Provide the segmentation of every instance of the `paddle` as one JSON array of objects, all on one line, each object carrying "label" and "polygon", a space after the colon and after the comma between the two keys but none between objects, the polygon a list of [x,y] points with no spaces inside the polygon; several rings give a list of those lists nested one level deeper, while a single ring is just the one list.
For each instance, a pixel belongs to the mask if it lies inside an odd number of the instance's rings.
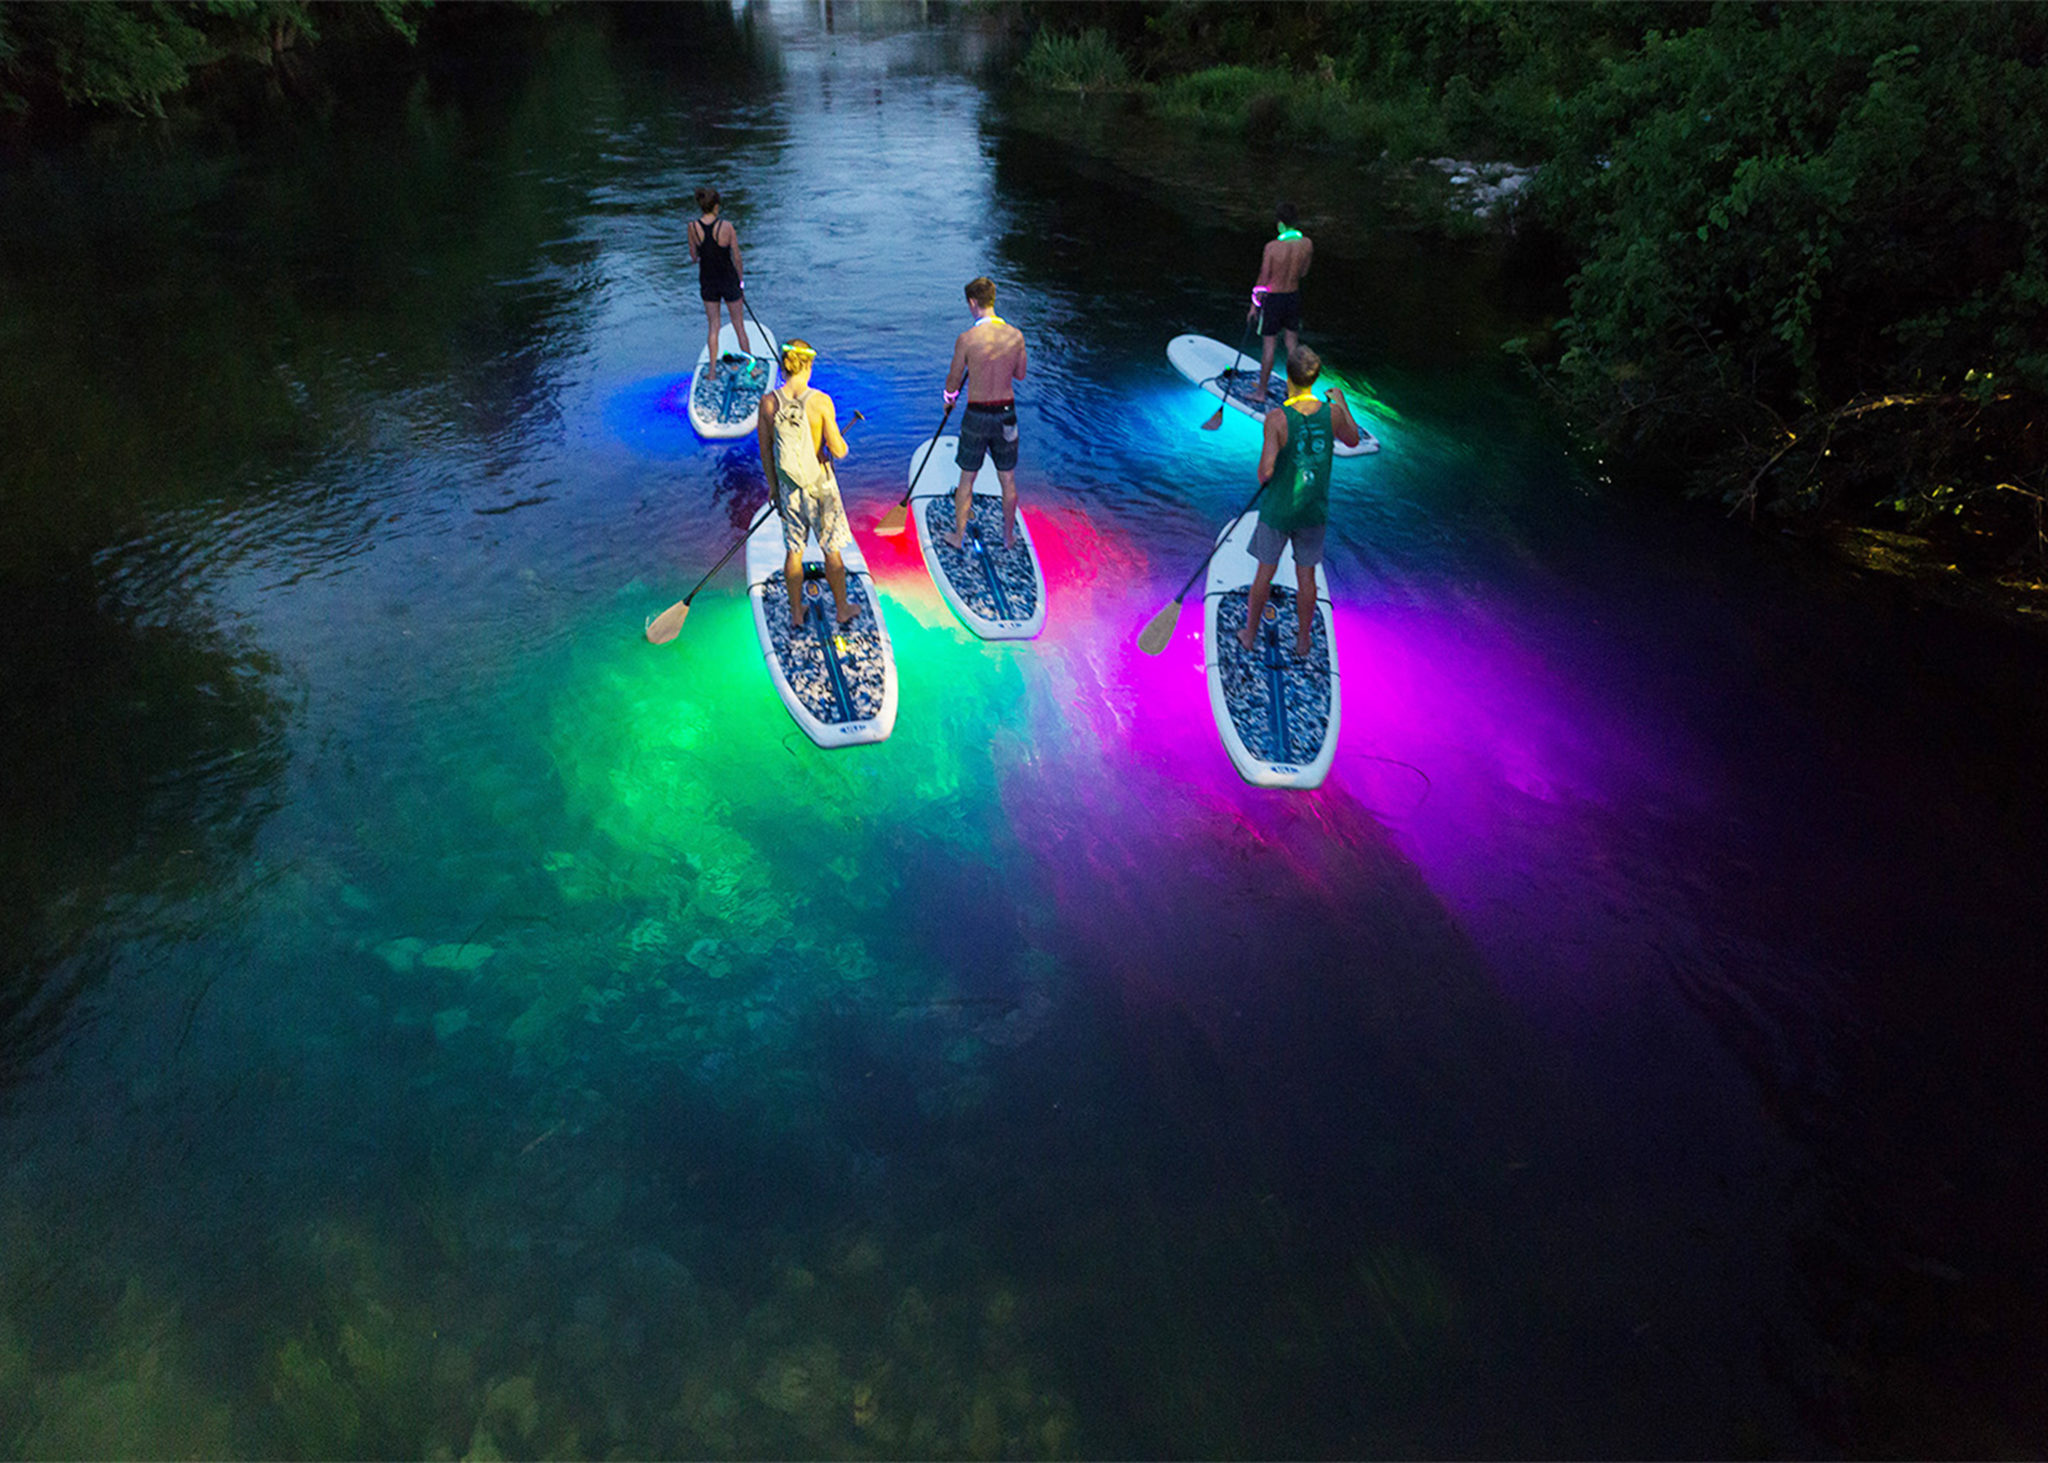
[{"label": "paddle", "polygon": [[[770,512],[782,512],[778,493],[771,490],[768,502],[740,537],[699,581],[683,599],[647,622],[645,632],[647,640],[654,644],[666,644],[675,639],[683,626],[696,593],[727,564],[765,520]],[[847,428],[865,420],[864,413],[855,409]]]},{"label": "paddle", "polygon": [[773,511],[779,511],[777,495],[771,492],[768,502],[746,530],[683,599],[647,622],[645,632],[647,640],[654,644],[666,644],[675,639],[683,626],[695,595],[717,572],[725,566]]},{"label": "paddle", "polygon": [[[1241,360],[1250,337],[1252,321],[1248,318],[1246,327],[1233,361],[1232,367],[1217,378],[1222,394],[1222,400],[1212,417],[1201,424],[1201,431],[1215,431],[1220,429],[1230,390],[1230,379],[1237,372],[1237,361]],[[1261,327],[1263,323],[1263,307],[1259,312]]]},{"label": "paddle", "polygon": [[[897,536],[905,531],[908,505],[922,471],[939,436],[943,431],[955,403],[949,400],[939,425],[932,435],[901,500],[885,514],[874,531],[880,536]],[[963,392],[966,383],[962,381]]]},{"label": "paddle", "polygon": [[[1144,653],[1156,655],[1163,650],[1171,638],[1186,594],[1211,561],[1214,555],[1228,536],[1227,532],[1220,536],[1170,604],[1157,613],[1147,624],[1138,638],[1139,647]],[[1259,487],[1232,521],[1233,525],[1254,507],[1270,482]]]}]

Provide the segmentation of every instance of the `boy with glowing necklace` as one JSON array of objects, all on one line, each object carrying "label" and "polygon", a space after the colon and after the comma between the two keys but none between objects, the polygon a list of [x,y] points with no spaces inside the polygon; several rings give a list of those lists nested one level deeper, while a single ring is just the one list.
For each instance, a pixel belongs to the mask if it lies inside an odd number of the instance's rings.
[{"label": "boy with glowing necklace", "polygon": [[1250,546],[1258,567],[1247,597],[1246,622],[1237,637],[1246,650],[1252,650],[1283,548],[1292,542],[1297,576],[1297,635],[1293,652],[1300,658],[1311,653],[1316,590],[1315,569],[1322,559],[1328,508],[1328,480],[1334,437],[1356,447],[1361,438],[1342,391],[1334,387],[1326,393],[1327,408],[1311,389],[1321,370],[1320,356],[1308,347],[1295,347],[1287,358],[1289,396],[1282,406],[1266,413],[1259,475],[1265,497]]},{"label": "boy with glowing necklace", "polygon": [[1026,377],[1027,353],[1023,334],[994,314],[996,287],[988,277],[977,277],[965,286],[965,296],[975,323],[958,336],[947,376],[944,398],[950,409],[963,387],[968,389],[968,407],[962,418],[956,462],[962,472],[955,497],[955,525],[945,539],[955,550],[962,547],[972,508],[972,484],[986,454],[993,460],[1001,484],[1003,503],[1003,548],[1012,548],[1017,501],[1015,472],[1018,456],[1018,432],[1013,383]]},{"label": "boy with glowing necklace", "polygon": [[1252,292],[1252,303],[1246,319],[1260,314],[1262,341],[1261,367],[1256,388],[1250,399],[1254,404],[1264,404],[1275,355],[1276,337],[1284,333],[1287,357],[1297,348],[1300,319],[1299,284],[1312,261],[1312,243],[1296,226],[1297,214],[1293,204],[1283,201],[1275,206],[1279,237],[1265,245],[1259,276]]}]

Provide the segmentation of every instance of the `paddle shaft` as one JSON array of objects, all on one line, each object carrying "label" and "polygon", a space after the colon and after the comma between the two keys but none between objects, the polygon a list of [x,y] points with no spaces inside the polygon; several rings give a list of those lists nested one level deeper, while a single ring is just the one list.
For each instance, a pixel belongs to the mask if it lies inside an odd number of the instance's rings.
[{"label": "paddle shaft", "polygon": [[[1174,598],[1173,603],[1177,605],[1183,602],[1186,594],[1192,588],[1197,577],[1201,576],[1229,534],[1227,529],[1218,539]],[[1231,521],[1232,526],[1242,519],[1256,504],[1271,480],[1263,483]]]},{"label": "paddle shaft", "polygon": [[[956,402],[948,401],[939,424],[928,443],[916,468],[911,475],[910,481],[905,493],[898,503],[899,508],[907,505],[914,493],[917,482],[939,437],[942,433]],[[965,390],[964,380],[961,389]]]},{"label": "paddle shaft", "polygon": [[763,346],[769,343],[770,337],[753,311],[743,288],[741,298],[745,313],[761,334]]},{"label": "paddle shaft", "polygon": [[[1240,344],[1234,356],[1232,367],[1219,377],[1219,384],[1223,387],[1226,399],[1229,391],[1229,379],[1237,373],[1238,363],[1243,357],[1250,338],[1253,322],[1248,318],[1246,326],[1240,340]],[[1258,326],[1263,334],[1263,304],[1258,311]]]},{"label": "paddle shaft", "polygon": [[753,520],[744,534],[737,539],[715,565],[705,574],[685,597],[682,602],[686,606],[693,600],[696,593],[729,562],[765,520],[769,512],[778,510],[775,495],[771,493],[770,500]]}]

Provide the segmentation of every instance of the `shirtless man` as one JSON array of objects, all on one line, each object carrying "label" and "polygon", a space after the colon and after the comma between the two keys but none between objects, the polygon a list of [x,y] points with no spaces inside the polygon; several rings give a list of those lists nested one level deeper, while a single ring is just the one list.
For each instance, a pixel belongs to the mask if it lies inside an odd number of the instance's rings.
[{"label": "shirtless man", "polygon": [[1017,500],[1015,469],[1018,457],[1018,432],[1013,383],[1025,378],[1028,352],[1021,332],[994,314],[996,287],[988,277],[977,277],[965,286],[965,296],[975,323],[958,336],[946,380],[945,401],[950,408],[965,385],[969,401],[962,419],[956,463],[962,471],[955,499],[955,527],[945,538],[954,549],[962,548],[972,508],[972,484],[986,454],[993,459],[1003,491],[1003,548],[1012,547]]},{"label": "shirtless man", "polygon": [[1312,242],[1296,227],[1297,213],[1292,203],[1282,201],[1275,206],[1279,237],[1265,245],[1259,276],[1252,292],[1252,304],[1246,319],[1262,314],[1262,358],[1257,387],[1250,399],[1254,404],[1264,404],[1275,355],[1276,337],[1284,333],[1287,357],[1291,357],[1297,345],[1300,320],[1299,282],[1308,271],[1312,260]]},{"label": "shirtless man", "polygon": [[814,532],[824,553],[825,573],[834,598],[837,621],[842,629],[859,617],[848,601],[843,549],[853,542],[830,460],[844,458],[849,450],[837,424],[835,404],[827,394],[808,386],[816,351],[800,338],[787,340],[782,351],[783,384],[762,396],[757,415],[757,440],[770,491],[782,516],[785,551],[785,577],[793,625],[804,624],[802,552]]}]

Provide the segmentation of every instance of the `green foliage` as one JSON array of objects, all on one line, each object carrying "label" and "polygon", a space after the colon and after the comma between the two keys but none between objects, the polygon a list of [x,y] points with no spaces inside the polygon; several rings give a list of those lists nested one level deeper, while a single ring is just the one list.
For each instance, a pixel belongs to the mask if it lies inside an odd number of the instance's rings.
[{"label": "green foliage", "polygon": [[1099,29],[1087,29],[1071,36],[1043,28],[1037,32],[1019,67],[1020,78],[1033,85],[1050,90],[1089,92],[1125,89],[1130,84],[1130,72],[1124,55],[1106,33]]},{"label": "green foliage", "polygon": [[[1274,122],[1290,138],[1405,157],[1446,147],[1495,157],[1540,158],[1551,142],[1562,101],[1597,75],[1605,60],[1634,50],[1647,24],[1681,22],[1696,6],[1610,3],[1563,5],[1515,0],[1408,0],[1244,5],[1218,0],[1179,0],[1140,7],[1145,27],[1133,50],[1141,70],[1163,79],[1159,105],[1180,120],[1242,132],[1249,116]],[[1243,77],[1256,76],[1267,102],[1240,93]]]},{"label": "green foliage", "polygon": [[199,72],[238,60],[274,68],[295,49],[318,41],[322,29],[416,38],[418,17],[432,0],[373,0],[368,5],[320,4],[313,0],[84,0],[63,4],[0,0],[0,108],[19,114],[39,106],[103,109],[144,116],[162,116],[166,102],[186,90]]},{"label": "green foliage", "polygon": [[1339,79],[1327,68],[1301,78],[1279,68],[1230,65],[1209,68],[1163,81],[1151,94],[1151,107],[1157,114],[1184,123],[1249,135],[1262,135],[1281,140],[1333,143],[1372,153],[1387,150],[1406,156],[1441,148],[1445,135],[1434,108],[1415,93],[1388,96],[1362,95],[1351,83]]},{"label": "green foliage", "polygon": [[1568,106],[1537,198],[1585,251],[1552,381],[1601,440],[1693,462],[1737,504],[1795,511],[1926,500],[1902,473],[1977,484],[1983,494],[2041,469],[2030,423],[2048,383],[2048,70],[2041,65],[2048,18],[2042,7],[1858,6],[1717,7],[1707,24],[1675,35],[1652,34]]}]

